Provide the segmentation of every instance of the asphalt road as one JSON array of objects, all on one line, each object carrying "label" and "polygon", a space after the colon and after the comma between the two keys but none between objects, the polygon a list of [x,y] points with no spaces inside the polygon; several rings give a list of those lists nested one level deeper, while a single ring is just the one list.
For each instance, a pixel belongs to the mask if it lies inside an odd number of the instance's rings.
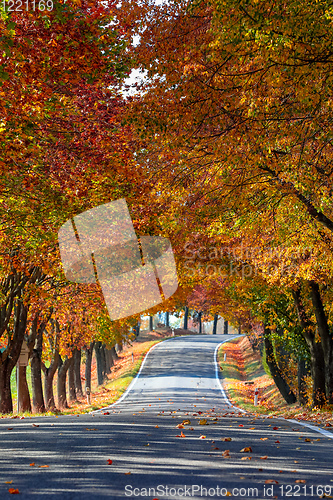
[{"label": "asphalt road", "polygon": [[[34,499],[112,499],[143,498],[151,500],[193,498],[197,499],[222,498],[229,496],[249,499],[286,498],[326,498],[333,495],[332,433],[306,428],[302,424],[279,419],[258,418],[236,411],[224,397],[217,376],[214,353],[218,344],[234,337],[218,335],[176,338],[159,344],[148,354],[139,376],[125,396],[116,404],[98,413],[78,416],[38,417],[27,419],[0,419],[0,499],[11,498],[9,488],[18,489],[21,498]],[[176,426],[189,419],[182,429]],[[250,451],[240,451],[250,446]]]}]

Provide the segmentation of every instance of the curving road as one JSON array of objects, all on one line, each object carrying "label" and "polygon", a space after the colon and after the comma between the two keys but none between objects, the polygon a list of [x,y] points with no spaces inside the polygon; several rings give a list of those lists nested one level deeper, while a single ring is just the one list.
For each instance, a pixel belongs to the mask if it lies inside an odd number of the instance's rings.
[{"label": "curving road", "polygon": [[[229,404],[222,394],[213,355],[218,344],[234,337],[221,335],[203,336],[177,338],[158,344],[149,354],[144,363],[140,374],[126,395],[116,404],[95,414],[63,417],[39,417],[24,420],[0,419],[0,499],[12,498],[8,488],[19,489],[20,497],[32,500],[43,498],[73,500],[142,498],[152,500],[192,498],[199,499],[233,497],[262,499],[291,497],[304,498],[323,498],[333,495],[332,433],[304,427],[299,423],[259,417],[239,412]],[[185,419],[191,422],[179,427]]]},{"label": "curving road", "polygon": [[171,410],[176,407],[183,410],[192,410],[199,403],[201,409],[216,407],[221,411],[229,410],[230,402],[222,396],[221,391],[223,391],[218,374],[218,367],[215,361],[217,348],[223,341],[230,340],[237,337],[237,335],[194,335],[167,340],[154,346],[146,357],[142,366],[138,377],[134,380],[124,396],[115,404],[108,408],[113,411],[131,411],[143,408],[147,411],[154,411],[158,408]]}]

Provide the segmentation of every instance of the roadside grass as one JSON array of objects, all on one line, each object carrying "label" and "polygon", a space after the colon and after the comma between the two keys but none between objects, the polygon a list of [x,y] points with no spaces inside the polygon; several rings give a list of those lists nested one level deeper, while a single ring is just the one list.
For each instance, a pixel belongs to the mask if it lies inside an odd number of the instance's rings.
[{"label": "roadside grass", "polygon": [[[242,337],[230,341],[221,345],[218,352],[218,362],[220,366],[223,380],[223,385],[231,401],[234,405],[244,409],[249,412],[256,414],[264,414],[271,417],[275,416],[298,420],[313,422],[326,427],[333,427],[333,408],[328,406],[322,409],[314,408],[315,409],[303,408],[297,403],[290,405],[286,404],[269,373],[268,366],[264,367],[259,353],[254,352],[247,337]],[[254,392],[255,388],[259,388],[259,397],[258,406],[254,406]],[[224,355],[226,352],[227,358],[224,362]]]},{"label": "roadside grass", "polygon": [[[259,354],[253,352],[247,337],[241,337],[221,345],[218,354],[218,360],[220,365],[223,378],[223,384],[231,400],[234,404],[252,412],[266,413],[270,410],[275,410],[284,406],[284,401],[275,385],[273,380],[266,372],[262,364]],[[254,392],[255,388],[259,388],[259,398],[260,404],[254,407]],[[225,352],[227,356],[226,362],[224,362],[224,356]]]}]

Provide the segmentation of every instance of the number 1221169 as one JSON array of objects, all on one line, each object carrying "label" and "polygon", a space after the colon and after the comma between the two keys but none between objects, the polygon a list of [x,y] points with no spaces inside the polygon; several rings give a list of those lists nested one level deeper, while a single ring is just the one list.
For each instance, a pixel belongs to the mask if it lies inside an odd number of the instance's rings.
[{"label": "number 1221169", "polygon": [[52,11],[54,5],[52,0],[2,0],[3,10],[7,12],[33,11],[40,11],[42,12],[46,10],[48,11]]}]

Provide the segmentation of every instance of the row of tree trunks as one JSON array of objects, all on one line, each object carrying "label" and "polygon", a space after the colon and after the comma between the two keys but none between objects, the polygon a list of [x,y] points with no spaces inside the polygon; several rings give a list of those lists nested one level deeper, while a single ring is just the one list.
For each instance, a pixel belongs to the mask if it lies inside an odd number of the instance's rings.
[{"label": "row of tree trunks", "polygon": [[[0,413],[11,413],[13,409],[10,381],[12,372],[18,360],[26,331],[29,306],[24,303],[24,292],[26,287],[30,284],[37,283],[41,283],[45,277],[39,268],[35,266],[31,266],[23,272],[18,272],[13,264],[12,272],[0,281],[0,292],[5,299],[0,308],[0,336],[8,333],[8,343],[3,352],[0,352]],[[14,262],[17,255],[14,251],[8,258],[14,258]],[[13,320],[13,324],[11,326],[11,320]]]},{"label": "row of tree trunks", "polygon": [[[111,373],[111,368],[114,364],[115,360],[118,359],[118,355],[114,346],[109,349],[100,341],[95,343],[94,347],[97,365],[97,373],[98,385],[102,385],[107,377],[107,374]],[[118,352],[120,352],[122,348],[122,344],[117,344]]]}]

